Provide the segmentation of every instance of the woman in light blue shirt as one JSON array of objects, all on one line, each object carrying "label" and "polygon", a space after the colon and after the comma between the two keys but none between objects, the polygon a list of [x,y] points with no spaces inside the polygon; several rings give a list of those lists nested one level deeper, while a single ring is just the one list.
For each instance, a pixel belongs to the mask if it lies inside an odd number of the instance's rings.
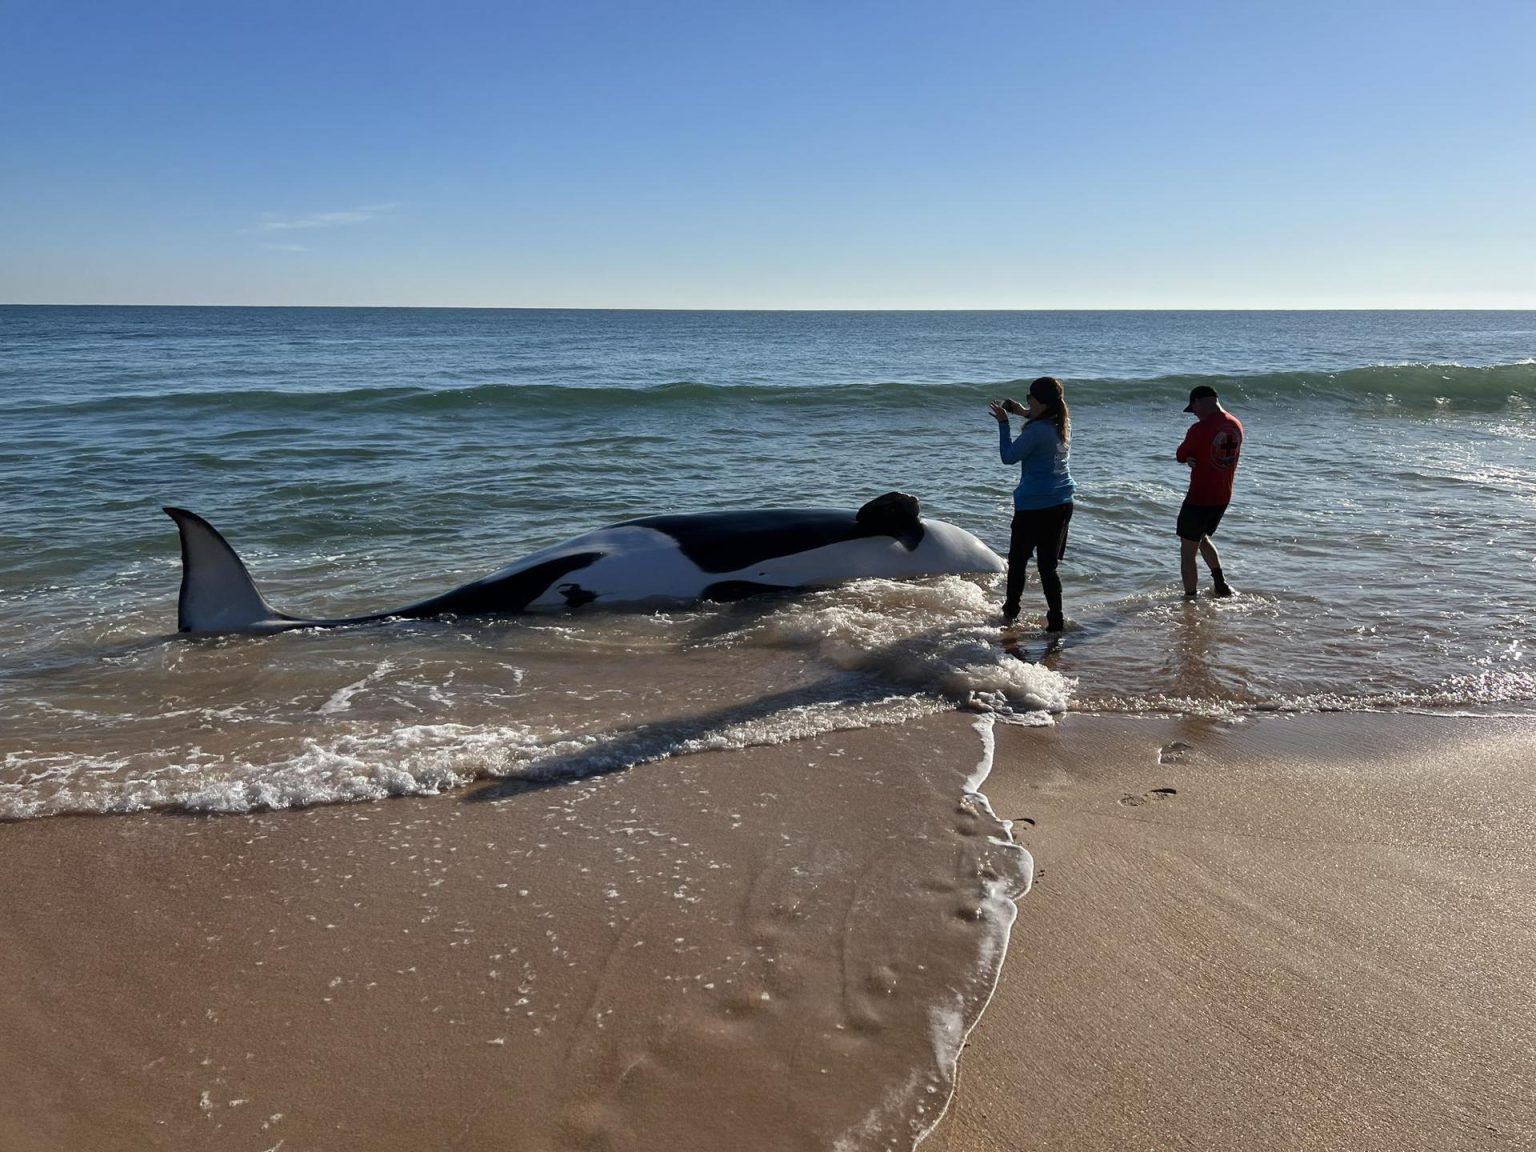
[{"label": "woman in light blue shirt", "polygon": [[[1014,491],[1014,513],[1011,526],[1005,601],[1002,609],[1005,624],[1017,618],[1029,559],[1034,553],[1047,606],[1047,631],[1058,632],[1063,629],[1062,588],[1056,568],[1065,551],[1075,489],[1069,468],[1070,444],[1070,419],[1061,380],[1048,376],[1035,379],[1029,387],[1027,408],[1010,399],[988,405],[999,425],[1001,462],[1020,465],[1020,480]],[[1027,418],[1017,439],[1011,438],[1009,413]]]}]

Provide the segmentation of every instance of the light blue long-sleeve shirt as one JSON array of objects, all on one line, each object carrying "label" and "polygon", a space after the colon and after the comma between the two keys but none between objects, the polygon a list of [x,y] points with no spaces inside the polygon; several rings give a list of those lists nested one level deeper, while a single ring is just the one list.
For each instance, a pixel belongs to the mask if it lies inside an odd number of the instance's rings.
[{"label": "light blue long-sleeve shirt", "polygon": [[1076,487],[1069,470],[1070,446],[1058,437],[1054,419],[1026,421],[1017,439],[1010,439],[1010,424],[999,421],[1000,455],[1003,464],[1020,464],[1020,480],[1014,492],[1015,510],[1035,510],[1056,506],[1073,500]]}]

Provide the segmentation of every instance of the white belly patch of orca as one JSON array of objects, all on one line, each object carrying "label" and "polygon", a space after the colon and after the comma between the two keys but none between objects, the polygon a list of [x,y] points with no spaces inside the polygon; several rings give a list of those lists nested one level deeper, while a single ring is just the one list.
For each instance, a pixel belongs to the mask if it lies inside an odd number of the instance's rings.
[{"label": "white belly patch of orca", "polygon": [[950,523],[922,518],[916,497],[889,492],[852,511],[821,509],[768,509],[653,516],[598,529],[533,554],[483,578],[434,598],[391,611],[343,619],[306,619],[277,611],[262,597],[241,559],[220,533],[201,517],[180,508],[165,508],[179,528],[183,566],[177,628],[184,633],[270,632],[303,627],[338,626],[401,618],[510,614],[543,609],[659,601],[736,600],[756,593],[820,587],[858,578],[895,578],[1003,571],[1003,561],[982,540]]}]

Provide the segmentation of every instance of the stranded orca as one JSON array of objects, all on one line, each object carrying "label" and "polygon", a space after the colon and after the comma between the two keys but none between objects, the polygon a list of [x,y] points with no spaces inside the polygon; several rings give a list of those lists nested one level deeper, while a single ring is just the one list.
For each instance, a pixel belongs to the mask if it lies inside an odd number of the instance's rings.
[{"label": "stranded orca", "polygon": [[218,531],[196,513],[166,507],[179,529],[183,563],[178,627],[184,633],[270,632],[293,628],[357,624],[394,618],[502,614],[557,607],[651,601],[733,600],[761,592],[824,586],[850,579],[1003,571],[1003,561],[981,540],[952,524],[921,518],[917,498],[893,491],[870,501],[857,511],[773,509],[656,516],[628,521],[591,532],[531,555],[488,576],[434,598],[388,612],[343,619],[306,619],[279,612],[265,601],[237,554]]}]

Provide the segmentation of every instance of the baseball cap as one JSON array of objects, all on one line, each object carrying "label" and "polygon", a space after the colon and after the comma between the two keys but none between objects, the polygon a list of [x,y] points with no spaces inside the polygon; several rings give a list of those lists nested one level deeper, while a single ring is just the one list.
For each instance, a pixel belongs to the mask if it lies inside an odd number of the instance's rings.
[{"label": "baseball cap", "polygon": [[1189,396],[1189,402],[1184,411],[1193,413],[1195,401],[1206,398],[1217,398],[1217,393],[1215,389],[1207,385],[1200,385],[1192,389]]}]

